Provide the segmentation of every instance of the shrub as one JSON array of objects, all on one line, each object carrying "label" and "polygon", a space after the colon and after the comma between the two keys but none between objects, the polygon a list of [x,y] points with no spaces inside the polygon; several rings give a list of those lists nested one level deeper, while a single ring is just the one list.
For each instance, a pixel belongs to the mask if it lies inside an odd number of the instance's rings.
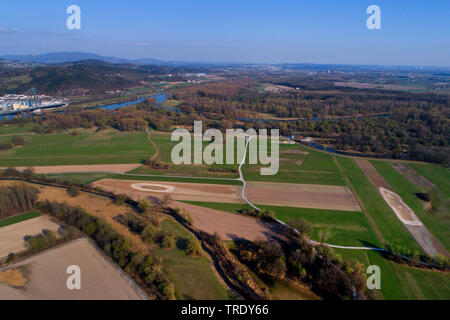
[{"label": "shrub", "polygon": [[29,178],[31,178],[35,176],[35,172],[34,168],[30,167],[25,169],[24,169],[22,173],[24,177]]},{"label": "shrub", "polygon": [[10,142],[16,146],[18,146],[26,144],[27,142],[24,137],[20,136],[13,136],[10,141],[12,141]]},{"label": "shrub", "polygon": [[202,256],[202,249],[198,241],[194,239],[188,239],[186,247],[186,253],[191,256],[197,256],[195,257]]},{"label": "shrub", "polygon": [[74,198],[75,197],[79,196],[80,194],[80,189],[76,187],[70,187],[67,191],[67,192],[69,196]]},{"label": "shrub", "polygon": [[166,248],[172,248],[174,247],[176,243],[176,239],[175,235],[171,234],[166,234],[162,236],[161,241],[160,243],[161,247]]},{"label": "shrub", "polygon": [[11,149],[15,146],[14,145],[11,141],[7,140],[3,140],[5,141],[0,141],[0,151],[5,150]]},{"label": "shrub", "polygon": [[141,213],[145,213],[149,211],[150,211],[151,207],[152,209],[152,205],[148,200],[144,199],[143,199],[138,202],[138,208]]},{"label": "shrub", "polygon": [[118,205],[124,205],[128,197],[125,195],[117,195],[114,201],[115,204]]},{"label": "shrub", "polygon": [[306,220],[302,218],[299,219],[294,221],[289,221],[288,224],[290,226],[298,231],[302,234],[307,234],[311,233],[312,229],[312,225]]}]

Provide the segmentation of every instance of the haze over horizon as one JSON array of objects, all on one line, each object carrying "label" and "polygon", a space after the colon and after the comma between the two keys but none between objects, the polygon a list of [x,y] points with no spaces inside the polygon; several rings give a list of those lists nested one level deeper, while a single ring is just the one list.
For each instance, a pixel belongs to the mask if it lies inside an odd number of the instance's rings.
[{"label": "haze over horizon", "polygon": [[[223,3],[200,0],[190,4],[179,0],[167,3],[130,0],[124,5],[101,0],[95,2],[84,0],[60,1],[56,4],[49,0],[28,2],[18,0],[10,3],[0,11],[0,56],[14,54],[38,54],[52,52],[77,51],[129,59],[147,58],[169,61],[256,63],[306,63],[329,64],[433,66],[450,66],[450,21],[447,16],[450,6],[448,1],[434,1],[430,3],[423,1],[338,1],[325,0],[315,3],[300,1],[247,1],[243,3],[234,0]],[[73,3],[81,7],[81,30],[67,30],[66,25],[66,8]],[[372,3],[381,7],[382,30],[368,30],[366,26],[367,15],[366,10]]]}]

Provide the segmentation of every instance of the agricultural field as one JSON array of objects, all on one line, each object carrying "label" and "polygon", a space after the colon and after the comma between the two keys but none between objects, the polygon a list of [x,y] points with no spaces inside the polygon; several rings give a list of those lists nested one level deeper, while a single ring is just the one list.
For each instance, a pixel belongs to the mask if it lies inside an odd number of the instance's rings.
[{"label": "agricultural field", "polygon": [[376,294],[377,298],[392,300],[447,300],[450,295],[450,288],[449,283],[450,279],[450,275],[446,273],[415,268],[395,263],[383,258],[380,253],[372,251],[349,250],[341,249],[333,249],[346,260],[363,263],[364,269],[371,265],[378,265],[381,270],[381,290],[377,290]]},{"label": "agricultural field", "polygon": [[174,283],[176,289],[175,292],[177,299],[184,300],[227,300],[234,297],[218,281],[212,270],[211,262],[205,256],[199,257],[189,257],[184,249],[186,241],[194,238],[191,234],[171,219],[162,220],[161,229],[177,236],[177,243],[175,247],[171,249],[167,249],[158,247],[153,247],[152,252],[163,259],[163,266],[164,270]]},{"label": "agricultural field", "polygon": [[[449,196],[443,192],[445,192],[445,175],[441,176],[444,178],[438,180],[439,184],[443,186],[444,190],[440,190],[440,187],[435,191],[434,188],[426,188],[418,184],[414,184],[403,175],[394,169],[388,162],[382,161],[371,161],[377,170],[391,186],[397,194],[401,196],[402,200],[408,205],[425,225],[433,234],[447,249],[450,248],[450,224],[448,206],[447,208]],[[419,199],[415,194],[423,192],[435,192],[437,196],[440,200],[434,200],[439,202],[438,207],[434,210],[431,208],[426,208],[426,203]],[[436,175],[430,176],[435,179]],[[419,171],[421,167],[419,164]]]},{"label": "agricultural field", "polygon": [[0,220],[0,228],[8,226],[14,224],[31,219],[38,217],[41,215],[39,212],[36,212],[32,211],[34,212],[29,212],[14,216],[4,219]]},{"label": "agricultural field", "polygon": [[392,245],[398,245],[421,252],[422,250],[414,239],[385,201],[353,159],[349,158],[337,157],[337,161],[341,167],[344,174],[345,174],[365,209],[369,220],[379,238],[382,242],[386,242]]},{"label": "agricultural field", "polygon": [[0,233],[0,258],[6,257],[11,253],[18,253],[27,250],[27,245],[24,238],[28,236],[33,236],[39,234],[44,230],[49,230],[56,231],[59,229],[60,225],[50,220],[49,216],[42,216],[34,214],[30,214],[21,217],[17,216],[13,217],[7,220],[2,220],[8,223],[2,227]]},{"label": "agricultural field", "polygon": [[[69,205],[82,207],[91,214],[101,219],[111,225],[114,230],[126,238],[131,242],[133,249],[142,252],[151,251],[158,257],[162,258],[165,270],[170,278],[174,283],[177,297],[181,299],[186,299],[190,298],[199,299],[228,299],[232,297],[219,281],[213,271],[211,262],[204,256],[199,258],[188,256],[182,245],[186,239],[191,239],[192,235],[170,218],[164,219],[161,224],[163,231],[175,234],[178,238],[179,242],[177,247],[172,249],[164,249],[153,245],[151,246],[145,243],[135,234],[122,224],[118,222],[116,218],[118,215],[132,212],[131,208],[114,204],[110,199],[82,192],[77,197],[70,197],[65,189],[45,186],[45,187],[40,186],[39,200],[45,200],[63,202],[67,202]],[[193,291],[191,286],[194,284],[198,287],[198,291]]]},{"label": "agricultural field", "polygon": [[310,184],[329,185],[346,186],[345,181],[334,161],[332,156],[328,154],[319,152],[296,144],[297,145],[280,145],[280,168],[278,173],[273,176],[264,176],[260,175],[260,165],[244,165],[243,170],[244,175],[248,181],[259,181],[276,182],[291,183]]},{"label": "agricultural field", "polygon": [[31,124],[26,124],[22,126],[18,125],[4,125],[0,126],[0,138],[1,140],[1,136],[13,135],[18,134],[25,134],[25,133],[29,134],[33,127],[33,125]]},{"label": "agricultural field", "polygon": [[[150,157],[155,151],[152,146],[148,141],[147,134],[143,132],[121,133],[112,129],[102,130],[97,132],[96,129],[77,129],[78,135],[70,134],[74,131],[53,134],[23,135],[28,144],[8,150],[0,151],[0,166],[4,167],[15,166],[45,166],[66,165],[89,164],[106,164],[139,163],[144,161]],[[0,140],[8,137],[2,136]]]},{"label": "agricultural field", "polygon": [[[50,300],[54,299],[59,300],[141,300],[146,297],[139,294],[135,289],[138,286],[130,281],[117,266],[86,238],[82,238],[32,256],[19,263],[0,269],[0,296],[15,300]],[[83,272],[82,283],[82,290],[67,290],[66,284],[67,278],[67,268],[74,260]],[[1,281],[3,273],[6,280]]]},{"label": "agricultural field", "polygon": [[[344,186],[345,182],[334,161],[332,156],[312,150],[307,149],[299,145],[281,145],[280,146],[280,170],[275,176],[260,176],[260,165],[244,165],[243,172],[247,181],[260,181],[290,183],[330,185]],[[212,177],[232,179],[238,178],[237,169],[240,159],[236,159],[236,165],[214,165],[210,168],[225,169],[232,169],[237,173],[221,172],[212,172],[208,171],[209,166],[203,165],[181,165],[177,166],[172,164],[169,170],[158,170],[145,167],[138,168],[128,173],[134,174],[190,176],[200,177]],[[162,162],[167,163],[171,163],[171,156],[172,148],[178,143],[170,141],[170,134],[158,132],[151,133],[151,138],[159,152],[158,159]],[[204,142],[204,147],[208,144]],[[248,163],[248,154],[247,159],[246,163]]]},{"label": "agricultural field", "polygon": [[[318,241],[324,240],[328,243],[345,246],[380,246],[381,244],[372,230],[363,213],[357,212],[330,210],[285,207],[261,205],[256,204],[262,209],[270,210],[275,213],[276,218],[286,223],[292,221],[296,221],[301,218],[311,223],[313,230],[310,235],[311,239]],[[238,211],[243,208],[250,209],[249,205],[237,204],[186,201],[188,203],[195,205],[238,214]],[[325,235],[326,239],[322,239]]]}]

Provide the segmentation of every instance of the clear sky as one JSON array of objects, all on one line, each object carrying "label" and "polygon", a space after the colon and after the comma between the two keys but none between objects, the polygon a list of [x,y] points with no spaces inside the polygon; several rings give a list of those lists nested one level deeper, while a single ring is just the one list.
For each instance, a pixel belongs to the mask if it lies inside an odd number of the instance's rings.
[{"label": "clear sky", "polygon": [[[0,0],[0,54],[32,54],[62,51],[80,51],[127,58],[154,58],[164,60],[200,61],[211,62],[260,62],[264,63],[297,62],[361,64],[450,66],[450,0],[444,0],[281,0],[165,0],[130,0],[124,1],[108,0]],[[81,9],[81,30],[67,30],[66,25],[66,7],[76,3]],[[367,15],[366,10],[371,3],[381,7],[381,30],[368,30],[366,26]]]}]

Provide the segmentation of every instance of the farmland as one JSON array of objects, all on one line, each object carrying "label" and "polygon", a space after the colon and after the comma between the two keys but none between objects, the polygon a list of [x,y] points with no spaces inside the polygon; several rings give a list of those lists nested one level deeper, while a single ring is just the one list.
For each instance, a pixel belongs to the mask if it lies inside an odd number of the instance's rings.
[{"label": "farmland", "polygon": [[447,300],[450,294],[450,288],[448,284],[450,280],[450,274],[414,268],[404,265],[400,265],[383,258],[380,253],[369,251],[358,251],[354,250],[334,249],[345,259],[351,261],[357,261],[361,263],[366,267],[370,265],[378,265],[381,269],[381,290],[377,290],[377,294],[378,298],[382,298],[390,300],[422,300],[426,299]]},{"label": "farmland", "polygon": [[186,300],[208,300],[215,299],[226,300],[232,297],[231,293],[226,290],[216,279],[209,261],[205,256],[193,258],[188,256],[184,250],[185,242],[189,239],[193,239],[193,236],[171,219],[165,219],[162,223],[162,229],[177,236],[177,245],[171,249],[167,249],[156,247],[152,249],[155,254],[163,259],[163,266],[165,271],[174,283],[177,292],[175,292],[177,299]]},{"label": "farmland", "polygon": [[[75,198],[68,197],[64,190],[48,187],[41,189],[41,199],[61,201],[63,199],[73,205],[79,205],[98,217],[112,225],[114,229],[131,241],[135,249],[144,252],[149,249],[158,257],[163,258],[163,265],[166,270],[168,275],[174,283],[177,297],[181,299],[186,299],[190,297],[196,299],[226,299],[231,297],[218,281],[212,270],[211,263],[206,257],[192,257],[187,255],[185,249],[179,244],[188,239],[192,239],[192,236],[179,225],[169,218],[162,221],[161,226],[162,230],[177,236],[179,245],[175,247],[171,249],[164,249],[157,246],[150,246],[142,241],[137,235],[131,232],[123,225],[116,220],[117,216],[126,212],[131,212],[130,208],[119,206],[112,203],[109,199],[84,193]],[[193,282],[199,288],[196,292],[190,289]]]},{"label": "farmland", "polygon": [[[313,240],[320,241],[323,233],[328,233],[326,241],[332,244],[350,246],[379,246],[381,245],[364,216],[361,212],[353,212],[332,210],[312,209],[285,207],[257,205],[264,209],[274,211],[276,218],[286,223],[290,221],[295,221],[302,218],[311,223],[313,228],[312,234],[310,235]],[[225,203],[214,203],[186,201],[189,203],[214,209],[238,214],[238,210],[245,208],[249,209],[249,205]]]},{"label": "farmland", "polygon": [[0,228],[8,226],[14,224],[31,219],[41,216],[39,212],[29,212],[27,213],[26,213],[14,216],[6,219],[0,220]]},{"label": "farmland", "polygon": [[[252,181],[260,181],[290,183],[321,184],[322,185],[345,185],[343,178],[333,160],[332,156],[312,150],[308,151],[300,145],[280,145],[280,170],[275,176],[260,176],[260,165],[245,165],[243,169],[244,174],[247,180]],[[129,172],[135,174],[173,175],[202,177],[237,178],[238,174],[228,173],[220,173],[207,171],[210,167],[206,165],[182,165],[178,166],[172,165],[169,170],[158,170],[142,167]],[[151,138],[159,151],[159,158],[162,162],[171,163],[171,154],[172,148],[178,143],[170,141],[170,134],[158,132],[151,134]],[[210,168],[221,168],[238,170],[236,165],[224,165],[214,165]],[[240,161],[240,159],[235,159],[237,165]]]},{"label": "farmland", "polygon": [[348,179],[367,212],[368,216],[373,222],[377,231],[378,231],[381,241],[403,246],[415,250],[421,250],[415,240],[397,218],[394,213],[365,175],[363,171],[359,168],[354,160],[349,158],[337,158],[338,162]]},{"label": "farmland", "polygon": [[[52,134],[26,135],[24,137],[28,144],[8,150],[0,151],[0,166],[6,167],[13,166],[42,166],[65,165],[90,164],[108,164],[139,163],[149,158],[154,152],[152,145],[148,143],[147,136],[145,132],[120,133],[111,129],[99,131],[92,129],[81,130],[76,130],[78,134],[72,134],[68,132]],[[4,135],[0,140],[5,139]]]},{"label": "farmland", "polygon": [[[250,207],[242,203],[240,192],[243,183],[237,180],[236,165],[172,165],[166,170],[137,165],[153,155],[160,162],[171,163],[170,155],[174,142],[170,142],[170,134],[161,132],[140,132],[126,133],[113,130],[77,129],[78,135],[72,135],[71,131],[47,135],[23,134],[28,144],[1,153],[0,166],[36,166],[38,173],[52,179],[95,185],[119,194],[126,194],[136,199],[161,195],[129,189],[129,184],[148,181],[176,187],[170,206],[185,209],[191,214],[196,228],[211,233],[217,232],[230,246],[231,241],[265,239],[271,241],[279,234],[276,227],[254,218],[240,215],[237,210]],[[324,153],[298,145],[280,145],[280,172],[274,176],[260,176],[259,165],[243,165],[243,174],[248,183],[247,196],[254,204],[263,209],[273,211],[278,219],[287,222],[305,219],[313,228],[308,235],[312,240],[342,246],[384,247],[388,243],[422,253],[422,249],[383,199],[364,169],[352,158]],[[161,230],[176,235],[177,245],[169,249],[144,243],[138,236],[116,221],[116,216],[130,210],[115,205],[109,200],[83,193],[75,198],[68,197],[66,191],[42,186],[40,198],[59,201],[63,199],[72,205],[78,205],[110,224],[120,233],[130,239],[134,249],[143,251],[149,250],[162,260],[163,269],[175,286],[176,299],[234,299],[233,295],[218,279],[207,256],[193,257],[187,255],[182,243],[194,237],[173,219],[165,218],[161,223]],[[448,170],[441,167],[415,163],[409,165],[438,187],[432,190],[418,187],[384,161],[369,161],[387,182],[417,214],[424,223],[443,244],[448,247],[448,222],[446,218],[448,198]],[[376,297],[388,299],[440,299],[448,297],[448,274],[414,268],[398,264],[386,259],[376,252],[355,251],[346,249],[335,249],[343,258],[368,265],[375,264],[382,268],[382,289]],[[267,283],[254,274],[256,281],[268,288],[272,298],[287,299],[314,298],[281,281]],[[430,214],[414,193],[426,191],[435,192],[441,200],[439,210]],[[107,169],[112,164],[136,164],[128,172]],[[21,134],[19,129],[10,128],[5,137]],[[97,165],[84,170],[80,164]],[[72,172],[62,166],[72,166],[77,169]],[[104,181],[114,181],[114,185],[107,185]]]},{"label": "farmland", "polygon": [[[64,300],[141,300],[142,298],[134,289],[129,280],[124,278],[119,269],[90,242],[85,238],[72,241],[64,245],[33,256],[22,262],[0,269],[0,273],[10,270],[25,278],[25,283],[18,287],[10,286],[0,283],[0,296],[10,299],[27,300],[53,299]],[[82,290],[67,290],[66,283],[67,275],[66,271],[70,261],[74,261],[76,256],[77,265],[83,270]]]},{"label": "farmland", "polygon": [[[440,208],[434,212],[430,209],[425,211],[424,204],[415,194],[422,192],[427,192],[429,189],[417,186],[412,183],[404,176],[391,167],[388,162],[372,161],[373,164],[381,175],[385,178],[392,187],[396,193],[400,195],[404,202],[417,214],[420,219],[428,228],[440,241],[447,249],[450,247],[450,225],[448,211],[445,212],[445,203],[442,203]],[[443,202],[448,201],[448,193],[446,197],[444,191],[439,191]],[[435,175],[432,176],[434,179]]]},{"label": "farmland", "polygon": [[[37,216],[34,213],[35,218],[26,219],[19,221],[20,216],[12,217],[15,219],[8,222],[14,222],[2,227],[0,234],[0,258],[3,258],[7,256],[11,253],[21,252],[27,249],[27,245],[24,239],[27,236],[33,236],[39,234],[44,230],[48,230],[57,231],[61,225],[59,225],[50,220],[48,216]],[[30,217],[28,215],[24,217]]]}]

